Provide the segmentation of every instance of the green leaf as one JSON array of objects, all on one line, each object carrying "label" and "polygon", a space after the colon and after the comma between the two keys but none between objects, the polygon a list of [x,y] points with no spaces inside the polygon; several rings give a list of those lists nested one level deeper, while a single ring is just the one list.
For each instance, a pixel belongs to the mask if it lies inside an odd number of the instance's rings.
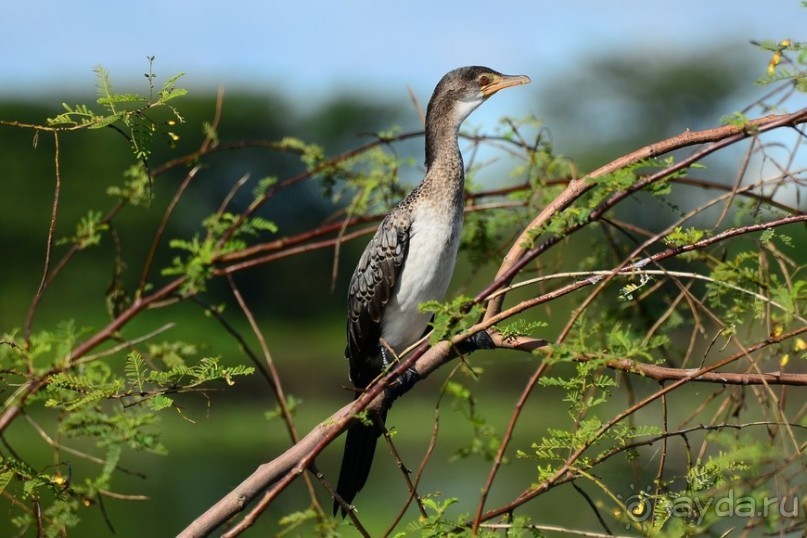
[{"label": "green leaf", "polygon": [[433,330],[430,336],[430,342],[433,344],[450,336],[455,333],[464,331],[472,326],[477,322],[484,311],[484,307],[480,304],[474,303],[471,298],[464,296],[459,296],[445,303],[437,301],[429,301],[420,305],[420,312],[430,312],[434,314],[432,322]]},{"label": "green leaf", "polygon": [[114,115],[112,116],[101,117],[92,121],[88,126],[89,129],[97,129],[105,127],[114,123],[118,121],[119,117]]},{"label": "green leaf", "polygon": [[684,229],[680,226],[676,226],[664,239],[665,244],[672,247],[680,247],[694,244],[696,243],[705,237],[707,232],[705,230],[701,230],[691,227]]},{"label": "green leaf", "polygon": [[158,394],[148,399],[148,403],[150,408],[155,411],[159,411],[171,407],[173,404],[173,399],[167,396],[160,394]]},{"label": "green leaf", "polygon": [[9,470],[4,472],[0,473],[0,495],[3,492],[10,482],[15,475],[14,471]]},{"label": "green leaf", "polygon": [[128,381],[136,386],[139,393],[143,393],[147,369],[144,361],[139,353],[133,351],[128,355],[125,370]]},{"label": "green leaf", "polygon": [[114,94],[98,98],[97,102],[100,104],[131,103],[144,104],[146,101],[144,97],[138,94],[132,93],[124,93],[120,94]]},{"label": "green leaf", "polygon": [[145,206],[151,201],[151,178],[147,169],[142,161],[138,161],[123,172],[124,181],[121,186],[109,186],[106,191],[109,196],[120,198],[135,206]]},{"label": "green leaf", "polygon": [[548,327],[548,323],[543,321],[530,321],[520,318],[504,326],[497,326],[495,327],[505,339],[523,336],[531,336],[540,333],[542,329]]}]

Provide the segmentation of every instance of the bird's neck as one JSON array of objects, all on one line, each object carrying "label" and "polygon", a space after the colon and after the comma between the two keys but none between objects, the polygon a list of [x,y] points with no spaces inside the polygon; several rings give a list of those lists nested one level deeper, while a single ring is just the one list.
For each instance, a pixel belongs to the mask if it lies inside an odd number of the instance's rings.
[{"label": "bird's neck", "polygon": [[436,161],[443,160],[462,159],[457,141],[460,125],[465,118],[458,117],[457,110],[445,99],[432,99],[426,112],[426,169],[430,170]]},{"label": "bird's neck", "polygon": [[428,183],[429,190],[437,189],[462,193],[464,178],[464,165],[458,142],[459,121],[450,113],[441,114],[439,109],[430,107],[426,122],[426,163],[427,172],[424,183]]},{"label": "bird's neck", "polygon": [[458,143],[458,133],[459,125],[444,120],[430,121],[428,118],[426,123],[427,127],[425,140],[426,148],[426,166],[427,170],[432,168],[436,161],[461,158]]}]

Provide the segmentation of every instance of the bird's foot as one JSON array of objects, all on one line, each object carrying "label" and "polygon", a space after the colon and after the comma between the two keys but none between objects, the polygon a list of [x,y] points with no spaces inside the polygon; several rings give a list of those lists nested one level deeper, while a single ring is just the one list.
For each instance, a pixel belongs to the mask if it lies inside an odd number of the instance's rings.
[{"label": "bird's foot", "polygon": [[[394,380],[385,390],[385,394],[389,405],[395,400],[411,389],[420,378],[420,376],[414,368],[410,367]],[[387,348],[382,346],[380,351],[381,355],[382,363],[384,370],[388,369],[393,363],[389,356],[389,352]]]},{"label": "bird's foot", "polygon": [[475,349],[494,349],[495,345],[490,335],[485,331],[480,331],[471,336],[468,340]]},{"label": "bird's foot", "polygon": [[410,367],[405,370],[401,375],[397,377],[393,383],[385,389],[386,398],[390,405],[393,401],[407,392],[419,381],[420,377],[419,373],[414,368]]},{"label": "bird's foot", "polygon": [[481,331],[474,334],[457,345],[457,350],[462,354],[470,353],[482,349],[493,349],[496,347],[490,335],[485,331]]}]

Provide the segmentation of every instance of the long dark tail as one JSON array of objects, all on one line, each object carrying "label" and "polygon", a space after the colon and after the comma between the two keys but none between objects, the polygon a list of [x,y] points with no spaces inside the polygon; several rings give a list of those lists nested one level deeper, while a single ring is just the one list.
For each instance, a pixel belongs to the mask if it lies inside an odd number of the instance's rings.
[{"label": "long dark tail", "polygon": [[[356,495],[363,487],[367,481],[372,464],[378,439],[383,433],[382,426],[386,419],[387,410],[385,410],[375,419],[381,422],[372,425],[368,425],[358,421],[349,427],[347,433],[336,492],[346,503],[351,504]],[[333,510],[334,516],[340,508],[343,518],[347,511],[338,501],[334,500]]]}]

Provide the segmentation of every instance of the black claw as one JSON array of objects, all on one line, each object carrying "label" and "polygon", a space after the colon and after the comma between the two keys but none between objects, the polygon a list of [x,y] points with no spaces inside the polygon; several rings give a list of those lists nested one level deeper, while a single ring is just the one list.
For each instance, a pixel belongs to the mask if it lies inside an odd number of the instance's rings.
[{"label": "black claw", "polygon": [[472,335],[472,336],[461,342],[457,346],[457,350],[462,354],[468,354],[481,349],[491,349],[495,348],[495,344],[489,334],[485,331],[481,331]]},{"label": "black claw", "polygon": [[385,393],[389,404],[412,388],[420,378],[419,374],[414,368],[410,367],[399,376],[390,386],[385,389]]},{"label": "black claw", "polygon": [[474,334],[468,339],[476,349],[491,349],[495,348],[495,344],[489,334],[485,331],[481,331]]}]

